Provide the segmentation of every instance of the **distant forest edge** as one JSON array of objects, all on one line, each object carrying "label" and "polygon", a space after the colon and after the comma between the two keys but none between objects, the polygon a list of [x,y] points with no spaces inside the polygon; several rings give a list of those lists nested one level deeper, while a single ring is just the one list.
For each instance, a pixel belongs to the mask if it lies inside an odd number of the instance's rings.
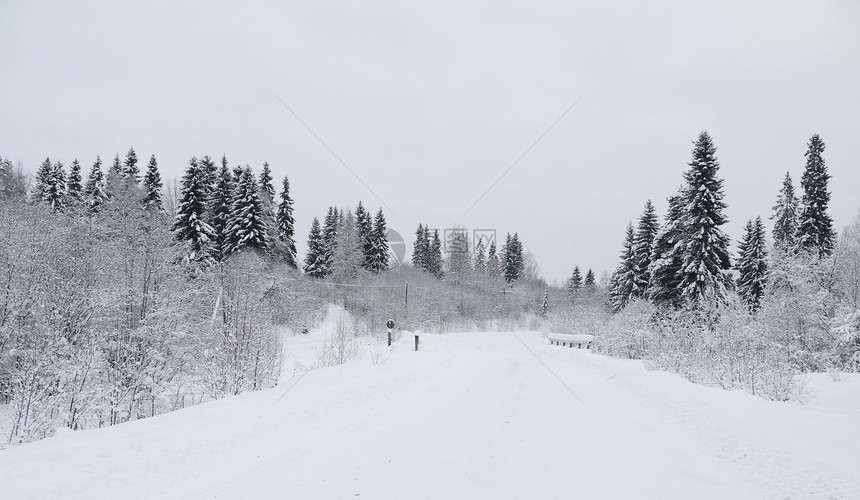
[{"label": "distant forest edge", "polygon": [[284,332],[303,332],[320,324],[329,304],[339,304],[352,314],[320,346],[316,366],[337,364],[366,355],[369,344],[379,351],[386,319],[396,318],[399,329],[439,333],[455,330],[532,330],[595,334],[597,351],[644,361],[649,368],[674,371],[696,382],[736,388],[779,401],[796,398],[802,389],[795,376],[808,371],[857,371],[860,367],[860,215],[838,236],[827,212],[829,193],[823,141],[816,135],[809,140],[800,199],[787,172],[771,216],[774,227],[770,244],[761,216],[750,219],[740,241],[738,258],[731,259],[729,238],[723,231],[725,202],[714,140],[704,131],[697,138],[681,189],[671,197],[661,225],[650,199],[636,225],[628,224],[618,269],[597,281],[593,270],[576,267],[562,287],[548,285],[517,233],[505,235],[502,245],[480,241],[472,249],[465,233],[453,231],[449,242],[423,222],[416,229],[410,263],[392,262],[384,213],[364,207],[331,206],[322,218],[313,218],[305,257],[297,256],[290,180],[284,176],[277,193],[268,163],[259,172],[207,156],[191,158],[179,185],[165,189],[154,154],[141,174],[133,147],[123,159],[117,154],[105,171],[98,156],[83,180],[81,163],[42,162],[33,178],[0,157],[0,431],[7,443],[27,442],[51,435],[57,427],[94,428],[147,417],[204,401],[277,385],[284,367]]}]

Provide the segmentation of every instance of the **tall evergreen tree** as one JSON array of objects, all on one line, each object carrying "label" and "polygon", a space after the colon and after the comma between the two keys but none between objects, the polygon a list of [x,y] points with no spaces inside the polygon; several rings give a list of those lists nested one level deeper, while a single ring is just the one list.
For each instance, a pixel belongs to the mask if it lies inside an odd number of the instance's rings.
[{"label": "tall evergreen tree", "polygon": [[744,237],[739,244],[739,259],[737,264],[739,273],[737,284],[738,294],[752,311],[758,310],[765,289],[767,276],[767,261],[765,228],[760,217],[756,217],[755,223],[751,220],[746,224]]},{"label": "tall evergreen tree", "polygon": [[[219,180],[219,170],[212,158],[208,155],[204,155],[200,162],[200,166],[203,172],[205,180],[206,191],[208,196],[211,196],[214,191]],[[226,158],[222,157],[222,161]]]},{"label": "tall evergreen tree", "polygon": [[491,241],[488,251],[487,256],[487,262],[486,267],[488,276],[495,278],[499,276],[500,272],[500,264],[496,250],[496,246],[495,241]]},{"label": "tall evergreen tree", "polygon": [[634,295],[638,297],[646,297],[648,291],[650,280],[650,273],[649,269],[652,257],[653,245],[659,229],[659,225],[654,207],[650,199],[646,203],[642,214],[639,219],[634,238],[633,244],[635,263],[634,280],[635,282]]},{"label": "tall evergreen tree", "polygon": [[102,161],[98,155],[96,160],[89,171],[87,182],[84,188],[84,195],[90,211],[95,211],[106,202],[108,196],[105,190],[105,179],[101,167]]},{"label": "tall evergreen tree", "polygon": [[455,229],[453,233],[448,251],[448,265],[446,278],[455,285],[472,283],[473,266],[469,250],[468,239],[468,232],[465,230]]},{"label": "tall evergreen tree", "polygon": [[260,198],[260,190],[252,171],[249,167],[244,169],[240,182],[235,187],[232,200],[230,217],[228,221],[227,244],[228,253],[236,253],[247,248],[265,251],[268,247],[268,227],[265,216],[263,202]]},{"label": "tall evergreen tree", "polygon": [[486,258],[484,245],[482,239],[476,238],[478,240],[475,246],[474,257],[474,269],[476,274],[480,276],[486,273]]},{"label": "tall evergreen tree", "polygon": [[70,168],[66,190],[66,196],[69,203],[77,208],[82,205],[84,197],[82,181],[81,168],[80,164],[77,159],[74,159],[70,167]]},{"label": "tall evergreen tree", "polygon": [[159,212],[163,212],[162,195],[162,189],[163,185],[157,163],[154,153],[150,159],[148,164],[146,173],[144,177],[144,183],[145,193],[143,201],[144,206],[149,210]]},{"label": "tall evergreen tree", "polygon": [[584,281],[584,285],[586,288],[593,289],[596,285],[594,271],[593,273],[592,269],[588,269],[586,273]]},{"label": "tall evergreen tree", "polygon": [[727,288],[731,285],[731,278],[728,272],[731,267],[728,236],[719,228],[728,221],[722,211],[727,207],[723,199],[723,181],[717,177],[719,166],[715,153],[716,149],[709,134],[703,131],[696,142],[690,166],[684,177],[687,182],[685,208],[683,222],[686,231],[680,279],[680,290],[683,298],[691,303],[696,304],[706,297],[712,297],[718,300],[724,299]]},{"label": "tall evergreen tree", "polygon": [[412,262],[415,268],[429,271],[428,267],[428,263],[430,242],[428,236],[427,228],[420,223],[415,233],[416,237],[415,241],[413,245]]},{"label": "tall evergreen tree", "polygon": [[66,194],[66,177],[64,167],[61,161],[57,161],[51,169],[51,173],[45,194],[45,202],[55,211],[61,211],[65,208],[66,202],[65,196]]},{"label": "tall evergreen tree", "polygon": [[360,200],[355,213],[357,231],[362,245],[363,253],[363,263],[362,265],[365,270],[371,270],[374,257],[374,253],[372,236],[373,230],[373,222],[371,214],[365,208]]},{"label": "tall evergreen tree", "polygon": [[832,254],[835,242],[835,235],[832,220],[827,211],[830,195],[828,188],[829,175],[822,155],[825,149],[824,141],[816,134],[810,140],[806,155],[806,166],[801,182],[804,192],[802,199],[802,210],[799,222],[798,235],[800,245],[807,250],[823,257]]},{"label": "tall evergreen tree", "polygon": [[[427,269],[431,274],[437,278],[443,278],[441,242],[438,229],[434,230],[433,238],[429,240],[427,256]],[[424,231],[427,231],[426,226]]]},{"label": "tall evergreen tree", "polygon": [[282,257],[289,266],[295,269],[297,268],[297,253],[295,243],[295,221],[293,215],[293,200],[290,196],[289,190],[290,188],[288,177],[284,176],[277,215],[277,235],[283,249]]},{"label": "tall evergreen tree", "polygon": [[545,318],[547,317],[549,310],[549,296],[548,289],[546,289],[545,292],[543,301],[541,309],[541,316]]},{"label": "tall evergreen tree", "polygon": [[787,171],[779,195],[777,202],[773,207],[773,214],[771,218],[774,222],[773,235],[775,248],[785,250],[794,248],[797,242],[797,237],[799,209],[799,202],[796,196],[792,180],[790,175]]},{"label": "tall evergreen tree", "polygon": [[109,199],[117,195],[123,184],[123,166],[118,153],[114,157],[112,164],[105,177],[105,191]]},{"label": "tall evergreen tree", "polygon": [[324,253],[324,267],[327,276],[331,272],[333,259],[337,243],[337,234],[341,217],[336,207],[330,206],[324,219],[322,231],[323,231]]},{"label": "tall evergreen tree", "polygon": [[683,253],[686,236],[683,220],[685,207],[685,191],[682,187],[676,194],[668,198],[668,209],[663,225],[655,237],[649,269],[650,277],[649,281],[648,298],[657,305],[670,305],[676,307],[680,306],[682,302],[680,287],[681,268],[683,263]]},{"label": "tall evergreen tree", "polygon": [[315,278],[324,278],[328,273],[325,260],[325,245],[318,217],[315,217],[312,223],[308,240],[308,249],[304,262],[303,271],[308,275]]},{"label": "tall evergreen tree", "polygon": [[228,234],[231,215],[233,195],[235,187],[234,178],[227,164],[226,157],[223,157],[217,183],[214,192],[209,196],[207,214],[209,223],[214,231],[213,246],[213,257],[220,262],[229,255]]},{"label": "tall evergreen tree", "polygon": [[370,236],[371,246],[372,251],[369,269],[371,272],[380,273],[389,269],[389,250],[387,236],[387,224],[381,207],[377,212],[373,223],[372,232]]},{"label": "tall evergreen tree", "polygon": [[636,297],[636,284],[635,280],[636,270],[636,259],[634,247],[634,241],[635,235],[632,223],[629,223],[626,230],[625,239],[622,252],[620,256],[620,262],[610,281],[611,284],[609,292],[610,301],[613,311],[617,312],[623,309],[627,305],[631,298]]},{"label": "tall evergreen tree", "polygon": [[138,158],[132,146],[127,154],[121,170],[122,178],[130,183],[139,183],[139,170],[137,166]]},{"label": "tall evergreen tree", "polygon": [[265,205],[272,206],[274,205],[275,193],[275,189],[273,183],[273,179],[270,167],[268,163],[264,162],[260,175],[260,184],[259,184],[261,199]]},{"label": "tall evergreen tree", "polygon": [[575,266],[571,276],[568,280],[568,290],[569,300],[571,304],[574,303],[577,296],[583,285],[581,272],[578,266]]},{"label": "tall evergreen tree", "polygon": [[508,284],[512,284],[519,279],[524,268],[523,249],[516,232],[512,237],[509,232],[506,236],[505,244],[502,249],[502,257],[501,264],[503,277]]},{"label": "tall evergreen tree", "polygon": [[208,259],[208,246],[214,235],[213,228],[204,220],[206,199],[205,186],[205,174],[200,167],[197,158],[193,157],[190,161],[182,180],[179,204],[172,228],[177,239],[188,242],[190,246],[190,259],[200,261]]},{"label": "tall evergreen tree", "polygon": [[46,202],[48,198],[48,194],[53,176],[53,164],[48,156],[40,165],[36,172],[34,185],[31,202],[35,203]]}]

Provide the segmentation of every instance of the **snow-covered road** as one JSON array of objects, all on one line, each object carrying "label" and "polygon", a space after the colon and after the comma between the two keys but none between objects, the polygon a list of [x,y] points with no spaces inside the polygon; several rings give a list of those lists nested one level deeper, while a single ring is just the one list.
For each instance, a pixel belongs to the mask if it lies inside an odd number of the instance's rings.
[{"label": "snow-covered road", "polygon": [[[4,498],[703,498],[821,497],[849,498],[860,490],[851,462],[834,447],[860,445],[857,414],[769,402],[743,394],[692,385],[668,374],[644,372],[639,363],[613,360],[584,351],[551,346],[534,332],[423,335],[419,352],[410,351],[412,339],[404,337],[381,364],[362,359],[342,366],[311,371],[272,390],[227,399],[149,419],[100,430],[62,433],[57,437],[0,452],[0,495]],[[811,441],[790,435],[807,425],[832,427],[830,432]],[[773,416],[778,423],[748,422]]]}]

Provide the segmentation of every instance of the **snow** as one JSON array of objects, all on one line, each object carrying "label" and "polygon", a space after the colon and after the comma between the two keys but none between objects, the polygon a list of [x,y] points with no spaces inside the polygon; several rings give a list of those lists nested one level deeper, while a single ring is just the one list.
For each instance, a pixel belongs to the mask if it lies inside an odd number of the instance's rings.
[{"label": "snow", "polygon": [[[535,332],[434,334],[422,336],[420,352],[413,352],[412,334],[405,334],[379,356],[369,356],[338,366],[310,370],[314,353],[346,312],[332,307],[324,324],[307,335],[288,335],[284,379],[275,389],[242,395],[104,429],[61,433],[53,438],[0,451],[0,494],[4,498],[399,498],[851,498],[860,493],[860,476],[855,472],[860,445],[860,377],[834,382],[825,375],[811,377],[807,382],[817,395],[804,405],[771,402],[746,394],[691,384],[669,373],[645,371],[640,362],[611,359],[582,350],[557,349]],[[365,352],[380,348],[372,337],[366,337]]]}]

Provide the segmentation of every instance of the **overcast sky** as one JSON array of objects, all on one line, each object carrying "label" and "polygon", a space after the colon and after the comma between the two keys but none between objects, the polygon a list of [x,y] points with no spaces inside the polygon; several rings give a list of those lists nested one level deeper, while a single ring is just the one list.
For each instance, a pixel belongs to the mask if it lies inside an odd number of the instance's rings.
[{"label": "overcast sky", "polygon": [[[108,159],[133,145],[143,163],[155,153],[164,179],[179,177],[191,156],[209,155],[258,168],[268,160],[277,180],[289,175],[296,205],[297,239],[302,256],[312,217],[323,215],[329,204],[383,206],[277,99],[283,100],[384,202],[390,227],[402,233],[410,245],[418,222],[438,227],[494,228],[500,233],[517,231],[550,280],[564,280],[575,265],[601,272],[615,267],[627,221],[637,219],[647,198],[652,198],[662,218],[667,197],[679,187],[697,133],[708,129],[718,148],[730,222],[724,229],[737,242],[746,219],[769,215],[786,170],[794,177],[798,191],[808,137],[818,132],[827,144],[825,157],[831,176],[831,213],[840,231],[858,212],[860,197],[860,1],[581,2],[438,1],[409,4],[398,1],[302,2],[128,2],[102,1],[55,2],[0,0],[0,153],[32,171],[47,156],[68,164],[77,157],[87,171],[97,155]],[[464,217],[464,212],[546,132],[542,140]],[[551,129],[552,124],[582,96],[578,104]]]}]

